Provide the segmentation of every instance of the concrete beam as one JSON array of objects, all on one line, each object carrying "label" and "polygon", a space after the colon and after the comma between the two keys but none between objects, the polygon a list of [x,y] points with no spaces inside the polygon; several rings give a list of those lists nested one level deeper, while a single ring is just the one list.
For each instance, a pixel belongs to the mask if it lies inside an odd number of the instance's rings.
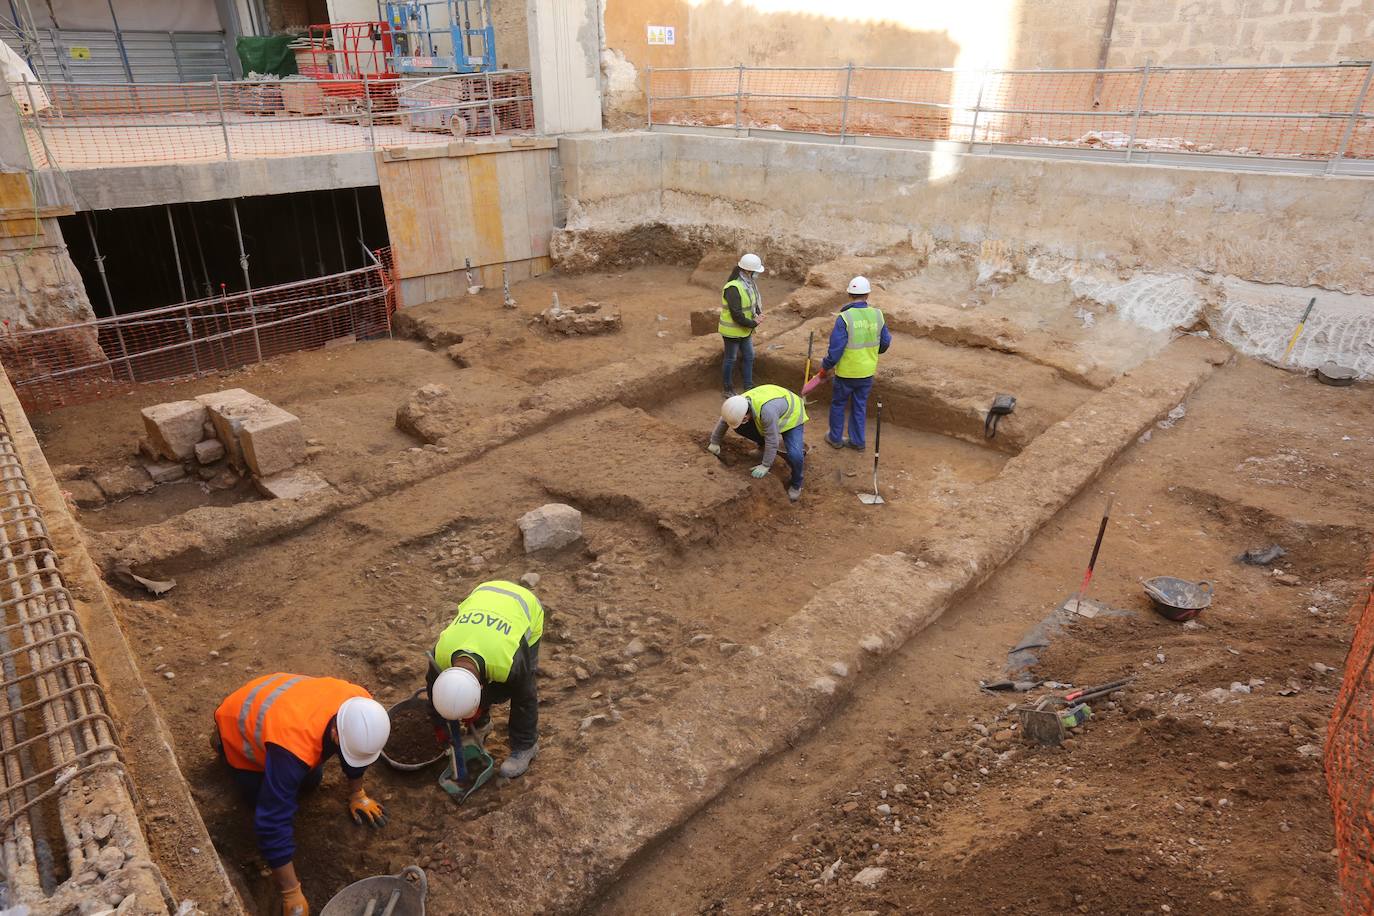
[{"label": "concrete beam", "polygon": [[534,96],[536,128],[542,136],[601,130],[600,23],[600,5],[598,0],[529,0],[527,8],[531,72]]},{"label": "concrete beam", "polygon": [[74,170],[67,172],[76,210],[101,210],[327,190],[375,186],[379,183],[372,151],[355,151],[330,154],[196,163],[180,163]]}]

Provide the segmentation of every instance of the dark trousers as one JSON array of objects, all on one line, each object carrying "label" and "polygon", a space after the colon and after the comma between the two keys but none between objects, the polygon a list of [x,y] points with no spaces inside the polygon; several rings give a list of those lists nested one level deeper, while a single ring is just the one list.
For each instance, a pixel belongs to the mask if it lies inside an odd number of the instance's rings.
[{"label": "dark trousers", "polygon": [[752,336],[741,338],[734,338],[721,335],[724,342],[723,371],[723,389],[732,389],[735,362],[738,356],[741,363],[741,370],[743,378],[743,386],[741,392],[754,387],[753,380],[754,349]]},{"label": "dark trousers", "polygon": [[[788,484],[789,488],[801,489],[804,479],[804,422],[783,433],[779,453],[787,463],[791,472],[791,479]],[[761,447],[765,446],[764,438],[752,421],[748,420],[736,428],[736,432],[754,442]]]},{"label": "dark trousers", "polygon": [[[225,754],[216,728],[214,744],[219,759],[229,771],[242,800],[250,806],[256,806],[265,776],[265,772],[242,770],[229,763]],[[319,787],[323,778],[323,762],[321,765],[311,770],[301,785],[298,794],[303,795]]]}]

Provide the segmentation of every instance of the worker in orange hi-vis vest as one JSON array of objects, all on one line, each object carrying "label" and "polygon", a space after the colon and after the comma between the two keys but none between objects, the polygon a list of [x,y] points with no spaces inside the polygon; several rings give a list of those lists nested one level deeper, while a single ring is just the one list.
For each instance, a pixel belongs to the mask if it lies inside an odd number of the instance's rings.
[{"label": "worker in orange hi-vis vest", "polygon": [[300,794],[321,784],[324,762],[337,753],[349,785],[349,810],[355,822],[381,828],[387,822],[383,807],[368,796],[363,786],[364,771],[379,757],[391,730],[388,712],[363,688],[339,679],[276,673],[253,679],[226,698],[215,711],[212,745],[231,769],[236,783],[255,808],[255,828],[261,853],[274,872],[282,897],[282,916],[309,916],[310,911],[292,862],[295,849],[293,822]]}]

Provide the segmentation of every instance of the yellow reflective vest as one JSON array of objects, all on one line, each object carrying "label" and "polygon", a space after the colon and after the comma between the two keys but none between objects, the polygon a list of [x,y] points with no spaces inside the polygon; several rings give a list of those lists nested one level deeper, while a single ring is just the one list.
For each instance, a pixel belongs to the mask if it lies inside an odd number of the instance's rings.
[{"label": "yellow reflective vest", "polygon": [[503,580],[494,580],[478,585],[460,605],[451,623],[441,632],[434,650],[434,661],[439,671],[449,669],[454,652],[469,652],[481,657],[485,666],[486,679],[490,682],[505,683],[522,639],[532,647],[542,638],[544,612],[537,598],[525,587]]},{"label": "yellow reflective vest", "polygon": [[725,296],[725,291],[733,287],[737,289],[740,299],[742,312],[746,318],[754,321],[758,303],[758,293],[738,278],[725,284],[722,290],[722,299],[718,330],[721,335],[734,338],[742,338],[749,337],[755,329],[735,323]]},{"label": "yellow reflective vest", "polygon": [[744,397],[749,401],[754,424],[761,434],[766,432],[762,421],[761,410],[766,403],[777,398],[783,398],[787,401],[788,409],[779,419],[779,434],[785,433],[808,420],[803,400],[792,392],[778,385],[761,385],[744,392]]},{"label": "yellow reflective vest", "polygon": [[885,322],[882,312],[871,306],[861,308],[849,308],[839,314],[847,328],[847,341],[845,349],[833,373],[842,378],[858,379],[869,378],[875,375],[878,363],[881,335]]}]

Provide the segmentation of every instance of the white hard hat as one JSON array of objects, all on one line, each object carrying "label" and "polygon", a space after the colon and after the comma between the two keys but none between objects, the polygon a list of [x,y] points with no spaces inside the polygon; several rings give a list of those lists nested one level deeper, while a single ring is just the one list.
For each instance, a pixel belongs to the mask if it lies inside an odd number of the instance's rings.
[{"label": "white hard hat", "polygon": [[763,273],[765,269],[759,257],[756,254],[750,253],[743,255],[738,263],[738,267],[742,270],[749,271],[755,273]]},{"label": "white hard hat", "polygon": [[866,277],[860,276],[856,276],[848,283],[847,292],[853,295],[868,295],[871,291],[870,282]]},{"label": "white hard hat", "polygon": [[742,423],[749,410],[749,400],[742,395],[735,395],[725,400],[722,405],[721,412],[722,419],[732,428]]},{"label": "white hard hat", "polygon": [[481,686],[476,675],[465,668],[456,666],[442,671],[436,679],[431,692],[431,699],[435,709],[443,719],[450,721],[458,721],[468,719],[475,714],[480,704]]},{"label": "white hard hat", "polygon": [[351,697],[342,703],[336,715],[336,725],[341,756],[350,767],[365,767],[376,761],[386,743],[390,733],[390,720],[387,711],[376,701],[367,697]]}]

